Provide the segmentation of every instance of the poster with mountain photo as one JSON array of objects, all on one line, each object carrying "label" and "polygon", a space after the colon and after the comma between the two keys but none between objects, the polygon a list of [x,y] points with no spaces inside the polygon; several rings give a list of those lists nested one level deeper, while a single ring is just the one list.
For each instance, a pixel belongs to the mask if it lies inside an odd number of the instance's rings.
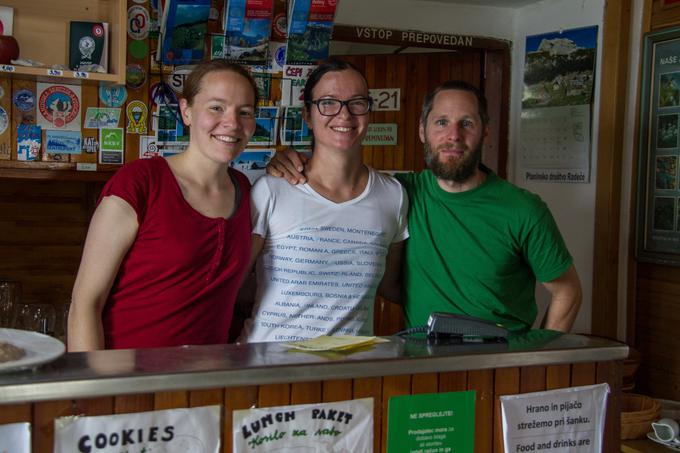
[{"label": "poster with mountain photo", "polygon": [[256,65],[266,65],[268,60],[269,39],[271,32],[273,5],[273,0],[229,0],[225,9],[224,21],[225,37],[223,47],[224,58],[243,64]]},{"label": "poster with mountain photo", "polygon": [[591,116],[597,47],[598,26],[593,26],[526,37],[524,83],[520,129],[520,173],[525,181],[556,183],[586,183],[590,181],[591,141]]}]

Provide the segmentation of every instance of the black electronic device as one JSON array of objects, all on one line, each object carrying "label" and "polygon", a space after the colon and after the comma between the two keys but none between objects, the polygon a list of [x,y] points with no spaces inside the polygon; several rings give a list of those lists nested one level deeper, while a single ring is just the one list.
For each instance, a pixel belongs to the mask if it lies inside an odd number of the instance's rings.
[{"label": "black electronic device", "polygon": [[447,339],[458,338],[464,341],[504,341],[508,335],[508,330],[499,324],[478,318],[464,315],[440,312],[432,312],[428,319],[427,328],[427,337],[430,339]]}]

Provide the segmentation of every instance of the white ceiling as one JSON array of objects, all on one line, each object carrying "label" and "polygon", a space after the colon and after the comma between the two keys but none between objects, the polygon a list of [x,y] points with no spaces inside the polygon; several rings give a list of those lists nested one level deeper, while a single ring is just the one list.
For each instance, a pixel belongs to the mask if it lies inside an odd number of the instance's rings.
[{"label": "white ceiling", "polygon": [[515,8],[531,4],[536,3],[541,0],[414,0],[417,1],[430,1],[442,3],[455,4],[463,4],[472,5],[489,6],[502,7]]}]

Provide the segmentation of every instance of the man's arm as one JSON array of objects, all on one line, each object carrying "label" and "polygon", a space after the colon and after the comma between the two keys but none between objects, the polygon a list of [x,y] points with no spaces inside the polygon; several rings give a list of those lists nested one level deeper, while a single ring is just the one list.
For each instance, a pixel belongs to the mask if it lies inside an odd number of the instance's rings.
[{"label": "man's arm", "polygon": [[137,214],[127,202],[116,196],[108,196],[101,201],[92,218],[88,232],[80,265],[73,290],[68,322],[68,351],[84,351],[105,348],[101,314],[112,285],[123,259],[136,237],[138,229]]},{"label": "man's arm", "polygon": [[581,304],[582,296],[581,284],[577,273],[573,264],[564,274],[554,280],[542,283],[545,288],[551,293],[551,300],[547,311],[542,323],[542,328],[566,332],[570,331],[576,318]]},{"label": "man's arm", "polygon": [[401,300],[402,255],[405,241],[400,241],[390,245],[386,259],[385,272],[378,288],[378,294],[382,297],[392,302],[400,304]]},{"label": "man's arm", "polygon": [[285,150],[275,153],[266,167],[267,174],[276,177],[284,177],[290,184],[295,185],[307,182],[306,178],[302,172],[304,171],[304,164],[308,161],[308,157],[290,148],[286,148]]}]

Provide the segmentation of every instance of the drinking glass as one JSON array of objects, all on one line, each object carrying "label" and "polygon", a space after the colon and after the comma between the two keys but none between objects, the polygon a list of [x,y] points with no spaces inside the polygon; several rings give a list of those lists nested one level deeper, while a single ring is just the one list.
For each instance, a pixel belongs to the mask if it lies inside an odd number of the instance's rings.
[{"label": "drinking glass", "polygon": [[16,303],[18,303],[21,290],[20,282],[2,281],[0,284],[0,327],[12,327]]},{"label": "drinking glass", "polygon": [[18,329],[28,330],[53,336],[55,332],[56,316],[56,312],[54,306],[50,304],[36,303],[18,304],[15,317],[14,327]]}]

